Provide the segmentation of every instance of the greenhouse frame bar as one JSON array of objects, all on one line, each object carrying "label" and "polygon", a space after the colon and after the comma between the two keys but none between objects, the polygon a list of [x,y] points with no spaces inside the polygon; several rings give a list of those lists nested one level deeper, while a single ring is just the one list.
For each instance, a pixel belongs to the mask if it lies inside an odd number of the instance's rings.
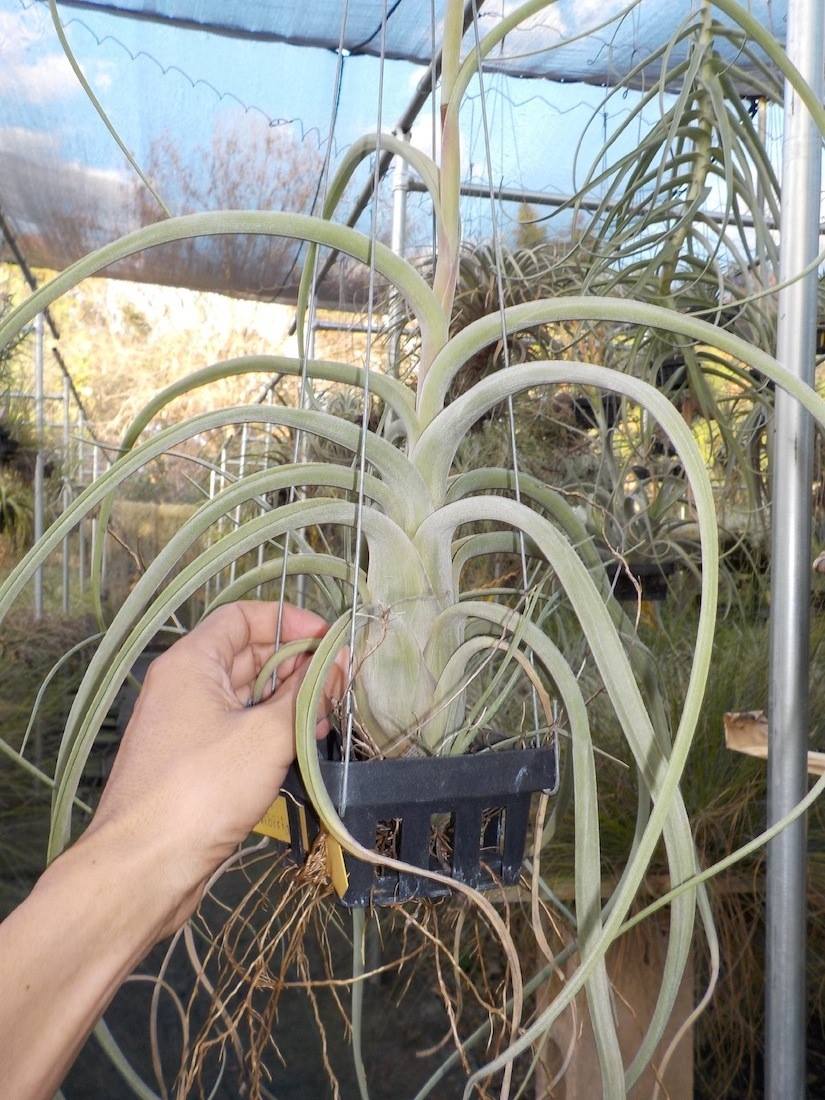
[{"label": "greenhouse frame bar", "polygon": [[[768,825],[780,819],[804,797],[807,787],[812,459],[813,423],[809,414],[783,390],[776,390],[772,508],[772,572],[768,782]],[[806,1038],[807,1004],[805,974],[806,874],[806,820],[804,815],[784,830],[768,845],[766,887],[766,1040],[765,1095],[769,1100],[801,1100],[806,1094]],[[780,281],[790,278],[813,260],[819,252],[821,141],[811,117],[790,85],[785,82],[782,193],[794,199],[783,204],[780,246]],[[778,293],[777,359],[807,384],[814,383],[817,268]],[[820,0],[789,0],[787,30],[787,54],[821,100],[823,93],[825,7]]]}]

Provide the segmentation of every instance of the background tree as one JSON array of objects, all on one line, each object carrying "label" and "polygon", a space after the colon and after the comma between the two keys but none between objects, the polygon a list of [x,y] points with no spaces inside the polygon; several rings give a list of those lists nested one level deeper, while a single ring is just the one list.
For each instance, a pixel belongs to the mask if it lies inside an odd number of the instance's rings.
[{"label": "background tree", "polygon": [[534,207],[529,202],[524,202],[519,205],[517,217],[518,224],[515,234],[515,245],[517,249],[529,249],[547,242],[547,232],[543,222],[538,220],[538,216]]}]

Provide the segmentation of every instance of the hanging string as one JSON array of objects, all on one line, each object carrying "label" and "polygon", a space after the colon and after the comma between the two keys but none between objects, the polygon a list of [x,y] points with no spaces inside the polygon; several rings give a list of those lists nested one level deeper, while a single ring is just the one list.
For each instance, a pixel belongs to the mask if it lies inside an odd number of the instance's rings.
[{"label": "hanging string", "polygon": [[[324,160],[322,167],[320,192],[321,196],[321,211],[325,207],[328,189],[333,144],[339,109],[345,57],[344,45],[349,6],[349,0],[344,0],[337,53],[337,59],[329,127]],[[306,322],[306,338],[302,347],[299,395],[299,408],[304,409],[307,403],[308,383],[308,363],[310,355],[314,355],[314,332],[317,296],[317,279],[320,248],[315,248]],[[280,647],[283,625],[283,618],[289,555],[290,534],[287,530],[284,536],[283,552],[274,643],[276,652]],[[301,452],[303,434],[300,428],[296,428],[293,449],[292,462],[297,465]],[[293,486],[289,494],[289,504],[297,500],[297,487]],[[276,672],[273,670],[272,691],[276,688]],[[299,603],[302,603],[302,591],[299,590]]]},{"label": "hanging string", "polygon": [[[377,141],[373,164],[373,180],[370,234],[370,252],[366,333],[363,380],[363,403],[358,455],[358,477],[353,572],[355,579],[359,576],[362,553],[363,513],[365,497],[366,455],[367,436],[369,431],[370,399],[369,383],[372,348],[375,299],[375,247],[378,231],[378,206],[382,144],[384,79],[386,46],[387,0],[383,1],[379,64],[379,85],[376,129]],[[354,709],[353,674],[357,623],[357,586],[354,582],[350,618],[347,686],[344,704],[345,723],[343,754],[343,773],[340,815],[344,814],[347,803],[349,770],[352,752]]]},{"label": "hanging string", "polygon": [[[503,265],[503,255],[498,223],[497,209],[493,186],[493,174],[490,133],[483,73],[483,65],[478,24],[478,0],[472,0],[474,47],[476,53],[486,168],[488,178],[492,236],[495,258],[497,293],[501,325],[502,352],[506,369],[511,368],[505,307],[502,269]],[[515,425],[513,398],[509,395],[506,400],[506,406],[511,448],[511,463],[514,474],[514,494],[517,502],[521,504],[520,474]],[[524,532],[518,531],[518,541],[523,591],[522,596],[526,599],[529,583]],[[534,728],[537,738],[540,725],[538,700],[535,688],[532,688],[532,704]]]}]

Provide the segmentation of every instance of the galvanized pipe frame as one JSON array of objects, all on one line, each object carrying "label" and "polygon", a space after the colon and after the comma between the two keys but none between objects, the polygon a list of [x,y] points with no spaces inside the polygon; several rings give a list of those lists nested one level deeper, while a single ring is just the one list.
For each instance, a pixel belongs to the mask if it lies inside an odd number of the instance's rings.
[{"label": "galvanized pipe frame", "polygon": [[[32,402],[37,447],[33,480],[33,533],[36,542],[46,529],[46,468],[48,455],[57,447],[62,457],[62,468],[60,498],[61,510],[65,510],[72,501],[76,487],[85,487],[83,451],[86,440],[86,419],[73,382],[57,349],[51,349],[61,371],[62,393],[46,393],[46,327],[50,319],[45,310],[33,323],[33,383],[31,391],[10,391],[8,396],[14,399]],[[67,535],[61,545],[60,608],[66,616],[71,608],[70,539]],[[45,612],[45,574],[42,565],[35,573],[33,588],[33,611],[35,620],[40,620]],[[85,529],[82,523],[78,533],[78,589],[82,594],[86,587]],[[46,409],[47,403],[60,404],[60,420],[47,419]],[[50,447],[49,440],[53,433],[59,433],[60,443]],[[72,409],[74,405],[76,414],[74,432],[72,428]]]},{"label": "galvanized pipe frame", "polygon": [[[493,197],[500,202],[509,202],[556,209],[564,208],[594,212],[603,208],[609,211],[613,205],[609,203],[603,206],[602,201],[596,198],[577,198],[575,195],[540,191],[500,185],[492,185]],[[489,200],[491,187],[487,185],[470,181],[466,181],[461,184],[460,190],[461,196]],[[708,220],[719,225],[724,225],[731,221],[723,213],[713,211],[703,211]],[[407,185],[409,191],[424,194],[428,193],[425,184],[417,178],[411,178]],[[743,215],[736,224],[752,229],[755,225],[753,216]],[[767,217],[766,222],[769,228],[776,228],[771,219]],[[825,223],[819,225],[819,233],[825,233]],[[731,229],[736,226],[731,222]]]},{"label": "galvanized pipe frame", "polygon": [[[38,450],[36,455],[33,491],[33,523],[35,539],[45,530],[45,473],[46,457],[45,434],[47,429],[55,426],[44,419],[46,402],[59,402],[62,406],[62,427],[63,481],[61,492],[61,505],[64,510],[73,498],[73,484],[83,485],[83,444],[86,422],[86,412],[84,404],[59,348],[52,346],[51,354],[60,371],[62,379],[62,394],[45,393],[45,328],[47,324],[53,340],[59,340],[60,332],[50,311],[46,309],[34,322],[34,382],[32,393],[11,391],[7,396],[33,402]],[[0,209],[0,236],[5,239],[29,289],[35,291],[39,284],[26,259],[6,218]],[[70,610],[69,541],[68,536],[62,543],[61,582],[61,609],[65,615]],[[41,565],[35,574],[33,596],[34,617],[38,621],[44,614],[44,573]],[[82,522],[78,532],[78,588],[81,593],[85,591],[85,530]],[[71,403],[76,405],[77,478],[72,478],[71,442]]]},{"label": "galvanized pipe frame", "polygon": [[[786,392],[776,391],[773,439],[771,620],[769,704],[768,825],[788,813],[807,791],[806,765],[809,706],[809,654],[813,424],[809,415]],[[767,853],[766,910],[766,1034],[765,1095],[768,1100],[801,1100],[806,1094],[806,821],[801,817],[770,842]],[[818,253],[821,174],[821,137],[792,86],[785,84],[780,255],[780,281],[784,282],[811,262]],[[777,359],[809,385],[814,382],[817,291],[816,270],[778,293]],[[821,100],[825,59],[825,6],[821,0],[789,0],[786,52]]]},{"label": "galvanized pipe frame", "polygon": [[[42,313],[35,318],[34,373],[34,405],[37,446],[33,484],[33,534],[35,544],[41,539],[45,529],[45,405],[44,382],[44,318]],[[44,613],[44,574],[42,565],[35,571],[33,591],[33,608],[35,620],[40,620]]]},{"label": "galvanized pipe frame", "polygon": [[[62,435],[63,463],[61,495],[61,509],[65,512],[71,503],[72,495],[70,475],[71,459],[70,445],[71,441],[70,407],[71,393],[68,377],[64,375],[63,379],[64,389]],[[62,540],[61,555],[61,608],[64,615],[68,615],[70,607],[70,579],[69,570],[70,540],[68,535]]]}]

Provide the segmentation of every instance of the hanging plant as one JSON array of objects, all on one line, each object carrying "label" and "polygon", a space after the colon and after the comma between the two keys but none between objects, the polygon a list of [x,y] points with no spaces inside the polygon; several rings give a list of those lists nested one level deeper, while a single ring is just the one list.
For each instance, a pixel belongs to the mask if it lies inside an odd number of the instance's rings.
[{"label": "hanging plant", "polygon": [[[121,484],[142,466],[199,434],[255,424],[276,426],[353,455],[351,461],[299,460],[241,476],[197,509],[150,564],[116,612],[87,667],[66,723],[55,768],[49,855],[55,857],[70,841],[74,801],[97,733],[134,663],[171,617],[223,569],[264,547],[264,564],[241,571],[213,605],[289,575],[315,577],[334,617],[326,636],[303,646],[313,654],[297,701],[296,742],[301,781],[327,840],[364,864],[430,882],[468,898],[502,945],[507,964],[507,1027],[467,1082],[466,1096],[500,1072],[502,1097],[509,1096],[513,1061],[523,1051],[537,1058],[550,1029],[584,989],[593,1026],[604,1098],[626,1097],[660,1043],[688,960],[698,911],[713,957],[717,945],[702,872],[679,786],[700,714],[717,612],[718,542],[714,492],[692,427],[650,379],[582,360],[547,357],[506,366],[502,357],[470,385],[459,385],[464,370],[497,345],[558,326],[621,325],[632,348],[692,341],[783,386],[824,426],[825,403],[759,347],[685,309],[688,285],[705,283],[705,268],[688,277],[680,265],[694,226],[700,224],[706,172],[723,169],[734,197],[745,185],[727,170],[739,154],[731,146],[712,156],[714,129],[730,121],[714,97],[713,35],[718,32],[703,5],[689,62],[679,117],[666,120],[701,131],[685,171],[690,195],[669,255],[633,268],[623,243],[639,230],[628,202],[606,218],[588,267],[587,293],[497,303],[491,311],[450,334],[460,267],[460,107],[468,86],[509,31],[550,5],[532,0],[515,8],[461,58],[463,3],[447,0],[442,26],[441,165],[388,133],[371,134],[349,147],[327,189],[321,217],[283,213],[227,211],[167,217],[85,256],[16,308],[0,327],[1,346],[60,295],[118,260],[166,243],[245,233],[308,244],[298,306],[300,356],[252,356],[197,371],[157,396],[128,429],[118,461],[74,501],[0,587],[0,616],[8,613],[40,565],[78,523],[98,510],[102,531]],[[453,473],[457,450],[490,410],[553,388],[585,387],[620,397],[659,426],[689,488],[701,552],[700,607],[691,671],[675,731],[665,716],[652,660],[611,591],[610,578],[581,518],[562,493],[511,465]],[[542,800],[531,866],[531,927],[546,964],[524,982],[519,953],[498,902],[429,863],[430,842],[418,846],[424,865],[386,854],[348,828],[343,793],[328,788],[315,737],[317,711],[328,669],[344,646],[351,646],[351,694],[340,724],[344,757],[354,769],[424,767],[449,776],[471,757],[496,760],[494,706],[483,721],[470,690],[481,663],[493,671],[486,684],[536,698],[535,717],[506,732],[505,752],[537,741],[552,746],[552,729],[564,728],[564,782],[547,825]],[[419,337],[414,390],[370,367],[319,361],[308,353],[305,325],[312,312],[317,247],[336,249],[387,281],[403,299]],[[406,159],[433,198],[438,240],[432,283],[375,239],[331,221],[348,182],[361,162],[383,151]],[[623,872],[603,906],[596,761],[588,705],[564,642],[573,632],[612,709],[639,782],[638,820]],[[628,1066],[619,1045],[605,960],[608,947],[647,912],[670,904],[669,938],[658,999],[644,1037]],[[361,391],[362,424],[302,401],[299,408],[255,405],[216,409],[141,438],[154,416],[177,396],[219,378],[256,372],[300,377],[303,392],[317,382],[334,382]],[[540,904],[540,850],[568,805],[575,821],[575,968],[550,1002],[532,996],[560,964],[548,949]],[[775,45],[733,0],[716,4],[766,51],[796,87],[824,133],[825,112]],[[517,565],[515,580],[483,595],[467,587],[467,563],[490,554],[508,554]],[[631,908],[659,843],[663,843],[672,890],[632,918]],[[353,1039],[362,1095],[368,1095],[360,1052],[361,982],[353,994]],[[182,567],[181,559],[238,508],[247,511]],[[662,173],[660,225],[673,205],[678,177]],[[347,549],[322,553],[303,542],[314,528]],[[653,159],[647,155],[638,180],[619,177],[624,194],[647,184]],[[354,910],[355,943],[363,934],[364,911]],[[459,1046],[464,1052],[489,1033],[482,1029]],[[95,566],[98,596],[102,538],[97,538]],[[381,420],[369,420],[372,400],[382,404]],[[269,507],[273,495],[287,491],[288,502]],[[440,1071],[417,1095],[433,1093]],[[267,676],[288,653],[276,652]],[[685,352],[692,385],[698,375]],[[99,1032],[116,1060],[111,1036]]]},{"label": "hanging plant", "polygon": [[[622,294],[707,318],[767,351],[775,346],[775,292],[778,276],[779,184],[755,115],[767,118],[767,103],[781,100],[782,87],[764,63],[765,33],[754,42],[752,22],[744,35],[742,21],[723,23],[715,18],[719,8],[736,19],[726,6],[705,0],[685,22],[674,39],[643,60],[624,78],[629,84],[658,64],[659,76],[605,138],[570,205],[581,236],[586,288],[599,293]],[[636,328],[622,342],[625,369],[668,391],[689,419],[701,417],[724,459],[728,495],[746,492],[749,524],[757,538],[764,537],[767,521],[766,469],[751,448],[754,418],[764,415],[764,378],[716,347],[688,343],[666,330]],[[628,133],[640,128],[638,148],[621,152]],[[663,110],[651,127],[644,118],[658,98]],[[623,82],[609,92],[598,110],[604,110],[622,90]],[[753,92],[749,109],[739,91],[744,85]],[[587,199],[596,203],[591,215],[582,204]]]}]

